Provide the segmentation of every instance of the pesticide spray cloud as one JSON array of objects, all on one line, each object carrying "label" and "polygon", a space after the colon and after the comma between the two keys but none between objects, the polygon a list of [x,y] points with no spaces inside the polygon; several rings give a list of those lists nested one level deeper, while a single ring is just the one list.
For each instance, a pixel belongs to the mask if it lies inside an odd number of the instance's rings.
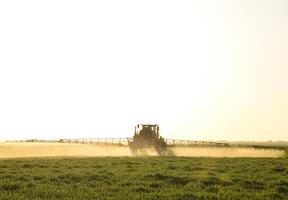
[{"label": "pesticide spray cloud", "polygon": [[279,157],[283,157],[285,154],[285,152],[281,150],[259,149],[251,148],[227,147],[223,148],[217,147],[174,147],[170,150],[176,155],[174,156],[198,157],[272,157],[270,158]]},{"label": "pesticide spray cloud", "polygon": [[77,144],[55,143],[42,143],[24,142],[18,143],[0,143],[0,158],[26,157],[41,157],[60,156],[64,156],[87,157],[93,157],[114,156],[132,156],[128,147],[114,146],[97,145],[81,144]]},{"label": "pesticide spray cloud", "polygon": [[[34,157],[46,157],[63,156],[86,157],[107,157],[134,156],[130,150],[127,146],[110,146],[90,144],[77,144],[55,143],[32,143],[24,142],[18,143],[7,142],[3,143],[0,143],[0,158]],[[198,157],[283,157],[285,154],[285,152],[280,150],[274,150],[247,148],[231,148],[227,147],[223,148],[209,147],[172,147],[168,149],[168,155],[173,156]],[[158,155],[155,149],[149,148],[151,149],[144,149],[138,152],[138,156],[156,156]]]}]

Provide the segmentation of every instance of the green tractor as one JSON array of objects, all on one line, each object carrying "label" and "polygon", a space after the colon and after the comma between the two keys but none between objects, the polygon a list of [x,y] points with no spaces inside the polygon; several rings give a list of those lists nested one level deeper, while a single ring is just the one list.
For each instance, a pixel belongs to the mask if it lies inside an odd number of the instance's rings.
[{"label": "green tractor", "polygon": [[159,135],[159,126],[156,124],[139,124],[135,126],[135,130],[134,135],[132,139],[128,144],[130,149],[134,155],[137,155],[138,151],[140,151],[144,148],[155,148],[156,152],[161,156],[165,155],[167,151],[167,144],[162,136]]}]

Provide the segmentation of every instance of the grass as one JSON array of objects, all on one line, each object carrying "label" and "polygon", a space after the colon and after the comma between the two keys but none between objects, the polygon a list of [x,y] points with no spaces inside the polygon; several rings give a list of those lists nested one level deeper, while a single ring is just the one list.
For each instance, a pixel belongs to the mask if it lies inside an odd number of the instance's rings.
[{"label": "grass", "polygon": [[282,158],[273,159],[263,158],[196,158],[174,157],[145,157],[137,158],[121,157],[111,158],[42,158],[12,159],[0,160],[0,199],[156,199],[177,199],[181,200],[190,199],[272,199],[288,199],[288,158]]}]

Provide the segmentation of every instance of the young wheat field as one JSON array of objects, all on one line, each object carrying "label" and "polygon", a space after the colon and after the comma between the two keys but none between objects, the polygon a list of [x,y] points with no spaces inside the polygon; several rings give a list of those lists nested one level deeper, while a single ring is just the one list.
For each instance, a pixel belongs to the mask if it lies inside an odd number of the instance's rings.
[{"label": "young wheat field", "polygon": [[87,158],[56,157],[52,158],[22,158],[0,159],[0,199],[124,199],[177,199],[181,200],[190,199],[262,199],[288,199],[288,159],[284,157],[282,158],[214,158],[180,157],[101,157]]}]

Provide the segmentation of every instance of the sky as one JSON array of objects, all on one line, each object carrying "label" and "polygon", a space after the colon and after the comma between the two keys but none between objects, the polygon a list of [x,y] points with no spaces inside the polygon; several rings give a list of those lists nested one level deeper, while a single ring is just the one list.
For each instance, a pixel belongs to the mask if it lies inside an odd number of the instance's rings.
[{"label": "sky", "polygon": [[114,137],[132,137],[134,126],[139,123],[156,123],[160,125],[161,134],[166,138],[200,140],[288,140],[288,2],[284,0],[246,0],[242,1],[222,0],[217,1],[209,0],[194,1],[190,0],[151,0],[139,1],[131,0],[115,1],[111,0],[99,1],[77,0],[21,1],[0,1],[0,140],[36,138],[41,139]]}]

